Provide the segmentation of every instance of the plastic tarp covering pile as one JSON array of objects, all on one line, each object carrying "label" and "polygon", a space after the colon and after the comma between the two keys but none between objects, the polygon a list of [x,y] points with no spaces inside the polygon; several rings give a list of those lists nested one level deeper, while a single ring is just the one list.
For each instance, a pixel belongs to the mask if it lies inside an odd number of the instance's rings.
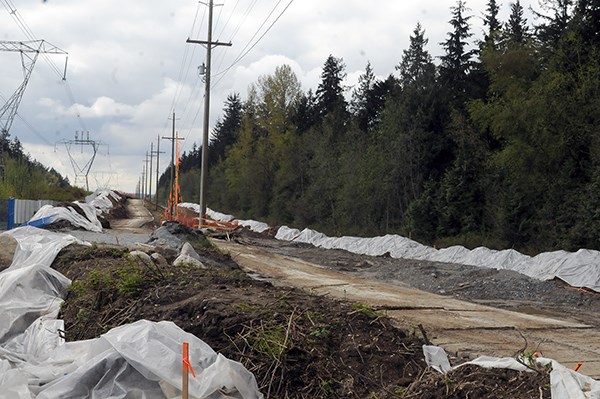
[{"label": "plastic tarp covering pile", "polygon": [[102,232],[102,227],[100,221],[98,220],[95,208],[88,204],[83,204],[81,203],[76,205],[83,210],[86,216],[85,217],[79,213],[72,207],[57,207],[50,205],[46,205],[39,209],[33,216],[30,221],[31,222],[44,219],[46,225],[62,220],[68,221],[70,223],[75,226],[81,227],[89,231],[98,232]]},{"label": "plastic tarp covering pile", "polygon": [[[551,364],[552,370],[550,374],[551,392],[552,399],[600,399],[600,382],[569,369],[554,360],[539,357],[534,360],[542,366]],[[444,374],[452,370],[467,364],[477,365],[484,368],[492,368],[509,369],[517,371],[530,372],[534,372],[520,362],[513,358],[500,358],[485,356],[479,357],[473,360],[454,367],[450,365],[446,352],[441,347],[423,345],[423,351],[427,365]],[[526,359],[525,362],[530,360]]]},{"label": "plastic tarp covering pile", "polygon": [[79,213],[72,207],[57,207],[50,205],[45,205],[36,212],[31,219],[29,223],[43,219],[44,225],[53,223],[62,220],[67,221],[73,225],[89,231],[98,232],[102,232],[102,227],[101,223],[98,219],[98,215],[107,212],[114,206],[108,197],[112,197],[116,200],[120,199],[119,195],[112,191],[100,191],[86,197],[86,203],[74,202],[85,214],[85,217]]},{"label": "plastic tarp covering pile", "polygon": [[215,353],[208,345],[193,335],[186,333],[171,322],[152,322],[143,320],[113,329],[98,339],[65,343],[58,333],[64,329],[64,322],[56,319],[62,299],[71,281],[50,266],[60,249],[75,241],[74,237],[30,227],[22,227],[6,233],[12,235],[19,243],[12,265],[0,274],[0,378],[0,399],[101,398],[134,398],[145,399],[181,397],[181,348],[183,342],[189,342],[190,362],[198,378],[190,378],[190,398],[262,398],[253,375],[240,364]]},{"label": "plastic tarp covering pile", "polygon": [[396,235],[389,235],[370,238],[348,237],[330,237],[310,229],[298,230],[283,226],[277,231],[276,238],[282,240],[310,243],[318,247],[333,249],[342,249],[355,253],[376,256],[387,254],[394,258],[402,258],[453,263],[490,268],[512,270],[540,280],[550,280],[557,277],[575,287],[585,287],[600,292],[600,251],[582,249],[576,252],[558,251],[543,253],[533,257],[525,255],[511,249],[498,251],[480,247],[470,250],[462,246],[454,246],[438,250],[421,244],[410,239]]},{"label": "plastic tarp covering pile", "polygon": [[90,204],[100,212],[106,213],[113,208],[113,204],[109,198],[113,198],[115,201],[119,201],[122,197],[114,191],[110,190],[101,190],[94,193],[90,195],[85,198],[86,203]]}]

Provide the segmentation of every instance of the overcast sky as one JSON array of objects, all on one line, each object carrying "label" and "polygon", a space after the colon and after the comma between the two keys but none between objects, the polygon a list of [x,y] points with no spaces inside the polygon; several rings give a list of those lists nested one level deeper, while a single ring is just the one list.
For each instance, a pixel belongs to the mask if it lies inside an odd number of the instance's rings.
[{"label": "overcast sky", "polygon": [[[0,0],[0,41],[23,41],[32,36],[43,39],[68,52],[67,81],[63,82],[56,70],[63,71],[65,56],[53,55],[38,59],[11,130],[11,136],[19,138],[27,152],[34,158],[74,180],[74,173],[63,141],[74,139],[76,131],[89,130],[91,139],[103,141],[90,174],[91,190],[100,184],[133,193],[142,173],[144,156],[158,136],[171,135],[171,113],[176,112],[176,129],[185,140],[182,150],[189,150],[194,142],[201,143],[203,83],[198,76],[197,68],[205,59],[204,47],[184,43],[187,38],[206,40],[208,7],[193,0],[119,0]],[[220,0],[214,11],[213,39],[233,43],[232,48],[218,47],[213,52],[213,89],[211,99],[211,126],[220,114],[226,95],[237,91],[245,99],[247,87],[262,75],[271,74],[278,65],[289,64],[298,76],[305,90],[316,89],[323,64],[329,54],[343,58],[348,76],[346,86],[353,86],[369,60],[377,76],[384,77],[393,72],[418,20],[425,28],[429,51],[436,57],[442,53],[439,43],[444,40],[449,30],[450,7],[456,4],[454,0],[403,1],[399,0],[295,0],[266,34],[239,62],[229,68],[236,59],[253,45],[289,4],[290,0]],[[23,75],[19,53],[0,52],[0,100],[2,104],[22,82]],[[487,0],[468,0],[474,41],[482,37],[482,15]],[[70,150],[82,166],[87,160],[91,147]],[[502,3],[501,18],[506,20],[510,5]],[[167,154],[161,154],[161,174],[168,164]],[[524,0],[523,6],[537,5],[536,0]],[[161,151],[171,144],[162,139]]]}]

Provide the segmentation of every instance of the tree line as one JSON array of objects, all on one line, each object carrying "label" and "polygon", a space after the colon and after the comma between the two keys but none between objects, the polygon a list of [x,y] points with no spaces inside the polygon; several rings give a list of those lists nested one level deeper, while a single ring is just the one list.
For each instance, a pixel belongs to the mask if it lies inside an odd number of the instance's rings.
[{"label": "tree line", "polygon": [[12,197],[24,199],[46,199],[60,201],[71,201],[81,199],[86,195],[84,190],[70,185],[68,178],[65,178],[53,168],[47,168],[24,152],[22,145],[17,136],[12,141],[8,132],[4,131],[0,134],[0,200]]},{"label": "tree line", "polygon": [[[489,0],[484,14],[485,37],[475,38],[470,26],[473,15],[462,0],[450,9],[449,31],[438,61],[428,52],[425,28],[417,24],[392,73],[386,79],[377,79],[369,62],[349,96],[344,85],[346,74],[343,59],[330,55],[324,63],[318,88],[304,91],[290,66],[282,65],[250,86],[246,99],[235,93],[228,97],[210,143],[208,205],[214,209],[281,225],[313,228],[331,235],[374,235],[397,233],[425,243],[439,245],[462,244],[470,247],[513,248],[529,253],[557,249],[575,250],[584,247],[600,250],[600,0],[542,0],[533,25],[527,22],[521,2],[511,3],[509,20],[499,21],[500,3]],[[197,201],[199,148],[183,155],[181,170],[183,197]],[[161,178],[163,193],[168,182],[169,169]]]}]

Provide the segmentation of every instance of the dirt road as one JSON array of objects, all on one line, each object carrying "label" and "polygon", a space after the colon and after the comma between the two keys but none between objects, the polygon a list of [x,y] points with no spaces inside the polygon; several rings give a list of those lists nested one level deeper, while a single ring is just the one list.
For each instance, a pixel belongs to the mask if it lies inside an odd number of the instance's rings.
[{"label": "dirt road", "polygon": [[383,282],[334,270],[319,264],[276,253],[269,248],[238,244],[213,239],[214,244],[231,255],[238,264],[249,271],[269,278],[274,284],[298,287],[314,293],[327,294],[334,297],[368,305],[381,309],[400,326],[410,329],[422,324],[432,342],[443,347],[451,354],[459,358],[470,358],[481,355],[500,356],[513,356],[526,347],[526,351],[537,351],[568,366],[574,366],[580,361],[584,362],[580,372],[595,378],[600,378],[600,333],[592,324],[579,321],[572,317],[548,316],[542,311],[522,313],[464,301],[411,288],[402,284]]},{"label": "dirt road", "polygon": [[111,222],[111,228],[115,230],[124,230],[132,232],[146,232],[150,229],[143,227],[147,224],[153,221],[154,219],[150,211],[145,207],[142,199],[128,199],[126,205],[127,211],[129,218],[123,219],[116,219]]}]

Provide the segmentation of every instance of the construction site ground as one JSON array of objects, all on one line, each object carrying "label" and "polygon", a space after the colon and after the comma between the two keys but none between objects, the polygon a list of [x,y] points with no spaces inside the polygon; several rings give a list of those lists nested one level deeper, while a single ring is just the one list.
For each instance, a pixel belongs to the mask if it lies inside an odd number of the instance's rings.
[{"label": "construction site ground", "polygon": [[464,265],[357,255],[345,251],[316,248],[311,245],[285,242],[248,233],[234,241],[212,240],[218,247],[230,254],[235,261],[247,270],[269,279],[273,284],[300,287],[315,293],[366,303],[385,312],[399,327],[410,328],[420,324],[425,328],[432,343],[441,346],[457,359],[466,359],[481,355],[500,356],[514,356],[521,351],[537,352],[572,367],[583,361],[580,371],[595,378],[600,377],[600,336],[599,327],[600,294],[572,288],[560,281],[539,281],[511,271],[481,268]]},{"label": "construction site ground", "polygon": [[446,348],[454,365],[480,355],[510,356],[534,350],[571,367],[583,360],[580,372],[595,377],[600,376],[600,337],[596,316],[600,306],[598,294],[575,290],[558,281],[540,282],[515,273],[452,264],[362,256],[338,250],[324,250],[307,245],[285,242],[244,230],[230,234],[231,240],[210,239],[220,252],[208,245],[201,235],[185,233],[185,240],[191,239],[206,268],[168,266],[177,254],[168,249],[143,247],[146,251],[160,253],[168,262],[156,270],[124,261],[125,247],[147,241],[160,212],[154,212],[154,222],[141,201],[128,200],[125,212],[110,221],[112,227],[101,234],[71,231],[82,238],[99,244],[87,247],[73,245],[63,250],[53,266],[74,281],[62,310],[68,340],[94,338],[111,328],[140,319],[169,320],[202,339],[229,358],[242,362],[257,378],[265,397],[280,398],[323,397],[431,398],[448,397],[514,398],[549,397],[549,374],[460,368],[449,379],[425,368],[421,345],[427,341]]}]

